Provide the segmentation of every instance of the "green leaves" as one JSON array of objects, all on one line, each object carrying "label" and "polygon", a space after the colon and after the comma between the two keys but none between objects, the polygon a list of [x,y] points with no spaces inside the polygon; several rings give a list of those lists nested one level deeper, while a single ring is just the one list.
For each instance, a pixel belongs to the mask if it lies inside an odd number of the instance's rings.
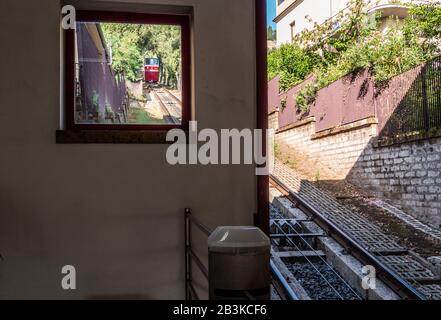
[{"label": "green leaves", "polygon": [[428,2],[423,4],[417,5],[412,5],[409,11],[410,18],[408,19],[407,24],[405,28],[406,33],[417,33],[420,37],[429,38],[439,38],[441,35],[441,3],[435,4]]},{"label": "green leaves", "polygon": [[320,59],[318,55],[312,52],[303,49],[296,45],[285,44],[277,49],[270,52],[268,57],[269,77],[271,79],[278,75],[280,78],[280,85],[282,90],[285,90],[291,87],[297,83],[304,80],[313,70],[317,65]]},{"label": "green leaves", "polygon": [[413,5],[410,9],[410,16],[403,22],[389,20],[386,29],[382,31],[378,30],[380,14],[370,15],[368,14],[363,0],[352,0],[347,10],[338,14],[335,18],[304,32],[294,38],[294,44],[288,44],[270,52],[269,57],[269,78],[280,76],[281,89],[285,90],[303,81],[309,74],[314,73],[315,77],[313,82],[303,87],[295,98],[297,106],[302,112],[307,112],[318,91],[333,82],[356,70],[368,68],[376,82],[385,81],[422,63],[439,54],[439,44],[441,40],[441,6],[430,2],[420,5]]},{"label": "green leaves", "polygon": [[112,46],[113,63],[112,66],[115,71],[125,73],[127,79],[133,81],[135,80],[139,71],[142,67],[143,59],[139,46],[139,35],[137,31],[136,25],[110,24],[101,24],[107,43]]},{"label": "green leaves", "polygon": [[106,23],[101,25],[107,41],[111,43],[113,54],[113,68],[117,71],[125,73],[127,78],[132,81],[136,79],[143,67],[143,61],[145,57],[156,57],[160,59],[163,67],[163,82],[167,84],[176,86],[180,72],[180,43],[181,39],[180,34],[180,28],[176,26],[166,25],[147,25],[125,24],[112,24]]}]

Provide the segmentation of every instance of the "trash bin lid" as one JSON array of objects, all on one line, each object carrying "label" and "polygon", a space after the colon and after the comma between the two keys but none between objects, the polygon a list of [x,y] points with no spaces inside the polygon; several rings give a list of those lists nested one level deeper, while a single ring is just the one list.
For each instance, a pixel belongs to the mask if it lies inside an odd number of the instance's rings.
[{"label": "trash bin lid", "polygon": [[264,253],[270,251],[270,240],[258,227],[240,226],[222,226],[224,227],[219,227],[212,233],[208,239],[209,252],[229,253],[233,254],[250,252],[248,253]]}]

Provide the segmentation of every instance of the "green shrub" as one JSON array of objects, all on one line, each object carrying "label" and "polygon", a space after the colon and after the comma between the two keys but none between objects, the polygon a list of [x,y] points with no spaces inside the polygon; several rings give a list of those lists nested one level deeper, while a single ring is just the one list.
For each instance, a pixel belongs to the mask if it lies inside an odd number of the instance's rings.
[{"label": "green shrub", "polygon": [[354,71],[367,68],[372,74],[374,81],[379,82],[385,81],[422,63],[439,54],[439,44],[441,40],[441,6],[433,3],[411,6],[409,17],[402,23],[393,23],[383,32],[377,31],[379,16],[367,16],[363,0],[352,0],[347,12],[338,14],[336,18],[340,25],[338,29],[333,28],[335,21],[328,21],[321,25],[315,24],[314,28],[303,32],[295,38],[295,43],[285,45],[269,53],[269,75],[272,79],[276,74],[280,76],[281,89],[285,90],[303,81],[309,74],[314,73],[314,82],[304,86],[295,98],[297,106],[301,111],[306,112],[314,101],[318,91],[335,81]]},{"label": "green shrub", "polygon": [[296,84],[304,80],[314,69],[317,66],[319,59],[318,55],[303,49],[299,46],[290,44],[285,44],[270,52],[268,58],[268,70],[269,80],[279,75],[280,79],[280,88],[283,90],[289,89]]},{"label": "green shrub", "polygon": [[296,100],[298,107],[303,111],[308,110],[309,106],[314,100],[316,94],[321,89],[352,72],[361,69],[369,69],[375,82],[380,82],[385,81],[416,66],[433,57],[433,53],[425,51],[423,47],[419,45],[419,40],[416,36],[410,37],[404,35],[398,27],[393,27],[384,33],[376,32],[348,47],[346,51],[341,54],[336,64],[331,65],[327,68],[322,70],[316,70],[316,82],[310,86],[306,86],[300,91]]}]

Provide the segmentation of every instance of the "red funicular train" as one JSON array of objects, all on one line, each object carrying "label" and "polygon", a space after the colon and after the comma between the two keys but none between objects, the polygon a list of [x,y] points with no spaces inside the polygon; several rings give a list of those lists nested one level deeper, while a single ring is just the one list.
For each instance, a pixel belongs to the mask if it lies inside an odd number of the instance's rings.
[{"label": "red funicular train", "polygon": [[144,67],[144,79],[146,83],[151,83],[156,84],[159,82],[160,72],[160,62],[158,58],[145,58]]}]

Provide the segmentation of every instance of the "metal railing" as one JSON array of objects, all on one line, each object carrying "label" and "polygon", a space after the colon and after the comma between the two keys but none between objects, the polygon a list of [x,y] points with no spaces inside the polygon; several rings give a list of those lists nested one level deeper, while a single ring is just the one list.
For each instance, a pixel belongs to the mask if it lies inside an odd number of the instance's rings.
[{"label": "metal railing", "polygon": [[203,275],[208,282],[208,269],[203,263],[193,250],[192,245],[192,226],[197,227],[202,233],[208,237],[212,232],[212,231],[198,220],[192,215],[191,209],[187,208],[185,210],[185,300],[200,300],[200,299],[195,289],[193,284],[192,273],[193,261],[195,266],[197,266]]},{"label": "metal railing", "polygon": [[300,300],[298,295],[296,294],[287,281],[280,271],[278,269],[272,260],[270,262],[271,271],[273,275],[282,286],[285,292],[286,299],[289,300]]},{"label": "metal railing", "polygon": [[[193,216],[191,209],[187,208],[185,210],[185,289],[185,300],[200,300],[199,296],[194,286],[192,274],[193,264],[197,267],[207,281],[209,280],[209,271],[208,269],[194,251],[192,247],[192,227],[194,226],[206,236],[211,236],[212,230],[206,226]],[[282,287],[285,293],[286,299],[291,300],[297,300],[299,299],[297,295],[292,289],[286,280],[277,268],[275,264],[271,261],[271,272],[273,277]],[[244,296],[249,300],[255,300],[248,291],[244,291]]]},{"label": "metal railing", "polygon": [[380,135],[383,137],[392,137],[415,132],[419,133],[441,128],[441,55],[423,64],[421,70],[404,97],[399,104],[389,119]]}]

